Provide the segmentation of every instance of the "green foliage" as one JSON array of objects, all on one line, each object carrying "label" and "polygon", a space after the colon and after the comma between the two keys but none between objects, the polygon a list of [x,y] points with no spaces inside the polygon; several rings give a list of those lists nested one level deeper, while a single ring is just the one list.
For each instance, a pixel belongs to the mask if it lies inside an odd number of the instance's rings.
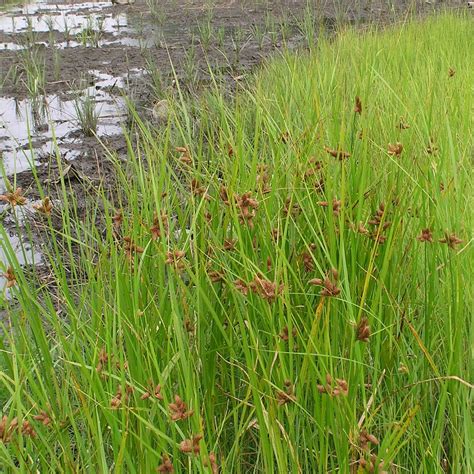
[{"label": "green foliage", "polygon": [[[472,206],[473,94],[470,80],[474,66],[474,49],[469,47],[472,19],[447,14],[380,32],[343,31],[332,41],[323,41],[306,55],[293,53],[269,64],[230,101],[217,90],[194,102],[182,97],[171,103],[168,127],[159,131],[144,124],[135,113],[127,166],[110,156],[117,166],[118,195],[113,203],[98,189],[86,220],[77,217],[67,182],[61,182],[65,207],[52,211],[62,217],[61,231],[54,231],[51,217],[44,217],[51,230],[50,274],[46,280],[30,281],[7,248],[16,281],[7,302],[9,322],[1,348],[0,396],[5,416],[3,435],[15,417],[18,423],[8,442],[0,443],[0,458],[7,472],[154,472],[167,455],[176,472],[212,472],[214,458],[222,472],[348,472],[373,465],[378,472],[470,472],[473,429],[470,413],[472,369],[470,347],[472,323]],[[183,454],[189,446],[181,442],[202,434],[198,455]]]}]

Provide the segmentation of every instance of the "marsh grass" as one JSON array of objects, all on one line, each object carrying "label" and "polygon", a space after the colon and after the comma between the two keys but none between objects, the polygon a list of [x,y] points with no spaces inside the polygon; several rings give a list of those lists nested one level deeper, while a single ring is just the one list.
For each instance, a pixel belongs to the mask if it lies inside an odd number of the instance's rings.
[{"label": "marsh grass", "polygon": [[44,56],[41,52],[38,47],[33,44],[30,47],[19,52],[19,68],[21,72],[21,77],[25,87],[29,95],[34,98],[44,93],[45,81],[46,81],[45,60]]},{"label": "marsh grass", "polygon": [[158,130],[135,115],[128,141],[128,164],[109,153],[116,166],[117,193],[112,202],[100,186],[92,190],[88,213],[80,216],[67,180],[58,184],[64,207],[39,216],[49,230],[48,278],[32,284],[5,244],[11,299],[3,302],[9,316],[1,346],[0,390],[4,415],[0,458],[6,471],[155,472],[238,472],[470,472],[472,465],[472,356],[472,206],[473,94],[468,82],[474,68],[474,50],[468,47],[472,18],[446,15],[381,31],[341,31],[333,41],[323,40],[308,53],[289,54],[269,63],[230,99],[217,87],[198,99],[185,98],[179,86],[167,128]]},{"label": "marsh grass", "polygon": [[84,46],[99,47],[100,40],[102,39],[104,32],[104,18],[95,18],[89,17],[86,26],[79,31],[76,36],[77,40]]},{"label": "marsh grass", "polygon": [[85,93],[81,92],[76,94],[74,101],[74,107],[78,123],[81,131],[86,137],[90,137],[96,135],[99,118],[99,113],[96,105],[95,96],[86,91]]}]

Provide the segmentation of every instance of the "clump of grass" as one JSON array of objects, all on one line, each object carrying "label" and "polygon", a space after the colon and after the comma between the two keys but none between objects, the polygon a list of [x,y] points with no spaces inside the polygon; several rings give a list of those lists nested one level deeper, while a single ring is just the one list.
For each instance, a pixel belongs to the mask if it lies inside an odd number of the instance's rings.
[{"label": "clump of grass", "polygon": [[104,18],[99,18],[89,17],[87,21],[87,25],[77,34],[77,38],[80,43],[85,46],[99,47],[100,40],[102,39],[104,31]]},{"label": "clump of grass", "polygon": [[19,63],[23,82],[30,96],[34,98],[44,93],[45,81],[45,59],[43,55],[39,50],[37,46],[32,45],[32,46],[19,52]]},{"label": "clump of grass", "polygon": [[211,44],[215,34],[214,27],[212,21],[212,15],[207,15],[204,19],[200,21],[197,27],[199,40],[201,45],[203,49],[207,51]]},{"label": "clump of grass", "polygon": [[165,9],[163,5],[160,1],[154,0],[147,0],[146,3],[148,7],[150,10],[152,16],[156,21],[159,26],[161,26],[165,25],[167,18],[167,14]]},{"label": "clump of grass", "polygon": [[109,154],[116,167],[117,195],[112,202],[98,187],[85,218],[75,214],[74,196],[63,181],[59,184],[64,197],[61,230],[56,232],[47,215],[42,218],[50,233],[49,277],[37,286],[29,281],[10,250],[4,272],[14,299],[5,303],[11,326],[3,330],[0,388],[4,410],[0,456],[6,470],[67,471],[70,466],[101,472],[276,472],[393,472],[470,472],[472,369],[470,354],[472,293],[472,210],[471,175],[473,94],[466,86],[474,66],[474,54],[468,45],[472,22],[466,17],[444,15],[382,31],[343,31],[331,42],[322,40],[310,53],[287,55],[266,65],[249,87],[240,89],[231,100],[217,89],[190,103],[179,88],[176,103],[169,100],[170,121],[163,131],[148,127],[136,113],[126,163]]},{"label": "clump of grass", "polygon": [[74,107],[78,123],[83,134],[88,137],[95,136],[97,129],[99,118],[99,114],[97,109],[94,95],[87,92],[78,94],[74,101]]},{"label": "clump of grass", "polygon": [[265,38],[265,32],[261,25],[257,24],[253,24],[255,25],[252,25],[251,30],[253,36],[257,42],[260,49],[262,49],[264,44]]}]

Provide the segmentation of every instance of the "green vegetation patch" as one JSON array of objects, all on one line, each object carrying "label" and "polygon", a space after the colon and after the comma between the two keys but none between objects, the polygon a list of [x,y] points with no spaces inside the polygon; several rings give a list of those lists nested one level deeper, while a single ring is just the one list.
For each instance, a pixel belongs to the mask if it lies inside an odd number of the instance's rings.
[{"label": "green vegetation patch", "polygon": [[[10,287],[2,343],[0,455],[5,472],[183,472],[264,473],[361,472],[469,472],[472,466],[472,360],[470,350],[473,306],[472,243],[473,88],[472,16],[443,15],[379,31],[343,31],[308,52],[287,54],[267,65],[229,100],[216,88],[199,99],[169,98],[166,103],[167,125],[161,129],[143,123],[134,111],[127,164],[110,155],[117,169],[117,194],[112,204],[103,188],[94,190],[87,216],[79,215],[65,177],[60,182],[64,198],[62,207],[46,199],[37,209],[50,232],[51,250],[46,255],[51,272],[34,280],[11,258],[5,277]],[[21,194],[12,190],[1,198],[21,206]]]}]

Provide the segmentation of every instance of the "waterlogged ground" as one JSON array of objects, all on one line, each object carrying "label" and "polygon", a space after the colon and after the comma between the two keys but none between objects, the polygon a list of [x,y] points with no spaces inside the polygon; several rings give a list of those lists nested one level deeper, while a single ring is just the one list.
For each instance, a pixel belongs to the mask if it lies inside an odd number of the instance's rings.
[{"label": "waterlogged ground", "polygon": [[[315,1],[310,23],[305,0],[255,1],[216,1],[146,0],[127,6],[114,5],[110,2],[50,1],[40,0],[25,2],[4,3],[0,2],[0,193],[21,185],[30,203],[39,198],[37,179],[53,199],[57,197],[56,184],[64,169],[72,170],[70,184],[79,204],[86,199],[84,179],[92,185],[110,179],[111,169],[107,163],[102,143],[125,159],[125,145],[121,130],[127,125],[126,96],[138,103],[144,116],[153,120],[153,108],[173,81],[171,61],[180,81],[193,91],[202,87],[209,75],[209,66],[232,85],[263,59],[284,47],[304,47],[320,27],[332,31],[338,24],[397,21],[402,18],[412,1],[361,0],[353,2]],[[30,237],[15,228],[27,219],[35,227],[35,213],[32,207],[23,211],[21,219],[0,201],[0,214],[9,233],[9,243],[3,242],[0,248],[8,246],[24,264],[41,262],[41,249],[28,243]],[[86,136],[79,112],[89,100],[97,122],[92,136]],[[418,12],[425,13],[441,6],[460,8],[466,2],[454,0],[442,2],[421,1],[415,6]],[[8,261],[5,250],[0,250],[0,261]]]}]

